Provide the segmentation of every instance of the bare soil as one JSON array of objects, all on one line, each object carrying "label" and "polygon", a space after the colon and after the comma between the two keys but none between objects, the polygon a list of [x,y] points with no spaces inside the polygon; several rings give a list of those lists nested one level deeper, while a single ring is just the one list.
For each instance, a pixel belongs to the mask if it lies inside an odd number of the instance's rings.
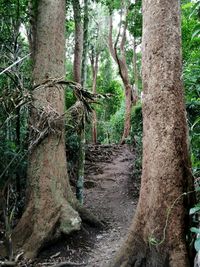
[{"label": "bare soil", "polygon": [[36,262],[22,263],[22,266],[59,266],[58,262],[67,262],[63,266],[76,266],[99,267],[105,267],[109,261],[113,258],[125,238],[135,210],[137,202],[139,189],[139,181],[134,180],[133,173],[134,151],[130,146],[126,145],[121,146],[117,145],[101,145],[93,146],[89,145],[87,149],[86,157],[85,180],[85,196],[84,205],[101,220],[106,224],[105,229],[100,229],[94,228],[84,224],[81,231],[75,233],[68,237],[64,237],[55,244],[42,251]]}]

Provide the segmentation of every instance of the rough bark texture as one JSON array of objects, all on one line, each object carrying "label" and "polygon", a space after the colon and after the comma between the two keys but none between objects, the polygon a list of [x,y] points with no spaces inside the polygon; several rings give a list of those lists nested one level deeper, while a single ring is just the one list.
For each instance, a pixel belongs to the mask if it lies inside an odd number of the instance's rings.
[{"label": "rough bark texture", "polygon": [[[132,94],[132,89],[128,73],[128,67],[126,61],[125,45],[126,41],[126,33],[127,23],[125,23],[122,34],[121,38],[120,49],[120,56],[117,51],[117,47],[120,35],[121,35],[121,29],[120,27],[119,32],[115,42],[115,44],[113,44],[112,34],[113,28],[112,16],[110,16],[109,40],[109,46],[110,52],[113,58],[117,64],[118,65],[119,73],[123,83],[125,92],[125,110],[124,129],[123,134],[121,140],[121,144],[125,143],[126,138],[128,137],[130,133],[131,123],[131,108],[133,103]],[[122,21],[119,23],[122,24]]]},{"label": "rough bark texture", "polygon": [[[70,188],[67,175],[65,146],[64,133],[64,123],[61,119],[61,124],[53,126],[55,131],[49,134],[32,152],[29,156],[28,177],[28,200],[26,209],[21,219],[14,232],[14,237],[15,247],[24,249],[26,257],[34,257],[44,244],[53,238],[58,237],[62,233],[69,233],[80,228],[81,220],[78,213],[73,209],[71,205],[75,206],[76,202]],[[51,78],[58,78],[65,75],[65,41],[64,36],[65,14],[65,1],[55,0],[40,0],[38,6],[36,32],[36,38],[34,56],[35,61],[34,64],[33,79],[35,84],[39,84],[45,80]],[[34,101],[30,121],[30,127],[37,129],[39,122],[40,110],[48,110],[61,115],[64,113],[64,89],[57,86],[53,86],[34,90],[33,93]],[[35,136],[30,136],[31,140]]]},{"label": "rough bark texture", "polygon": [[[116,257],[115,261],[109,266],[116,267],[130,267],[134,266],[147,267],[175,267],[179,266],[186,267],[190,267],[186,242],[186,230],[187,226],[186,207],[189,208],[189,196],[183,196],[182,194],[192,189],[192,178],[190,170],[190,164],[188,156],[187,135],[187,130],[181,76],[181,56],[180,49],[181,45],[180,22],[180,5],[179,0],[151,0],[143,0],[143,13],[144,17],[143,22],[143,86],[144,90],[143,107],[143,123],[144,127],[143,142],[143,164],[140,196],[135,216],[126,241]],[[154,241],[156,245],[152,244]]]},{"label": "rough bark texture", "polygon": [[74,66],[73,64],[74,70],[74,80],[79,83],[81,84],[81,69],[82,63],[83,45],[83,28],[81,16],[81,9],[80,5],[79,0],[74,0],[72,1],[74,14],[75,28],[75,39],[74,58]]}]

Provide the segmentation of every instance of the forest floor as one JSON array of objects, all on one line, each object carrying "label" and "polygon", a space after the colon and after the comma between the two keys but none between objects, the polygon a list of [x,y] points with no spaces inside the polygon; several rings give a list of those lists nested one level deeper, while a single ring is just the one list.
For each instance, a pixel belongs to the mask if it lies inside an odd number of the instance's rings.
[{"label": "forest floor", "polygon": [[135,181],[133,175],[133,170],[134,154],[133,150],[130,146],[126,145],[121,146],[117,145],[99,145],[95,146],[88,146],[86,156],[85,181],[84,205],[101,220],[106,224],[105,229],[98,229],[84,224],[80,232],[76,232],[66,239],[66,237],[42,252],[36,262],[31,266],[52,266],[64,261],[70,263],[61,266],[77,266],[98,267],[105,267],[110,260],[112,259],[124,240],[130,224],[137,204],[139,188],[139,181]]}]

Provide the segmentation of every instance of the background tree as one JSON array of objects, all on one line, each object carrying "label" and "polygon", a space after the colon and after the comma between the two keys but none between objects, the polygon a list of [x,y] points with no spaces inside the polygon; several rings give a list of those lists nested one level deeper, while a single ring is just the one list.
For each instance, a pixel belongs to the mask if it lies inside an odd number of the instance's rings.
[{"label": "background tree", "polygon": [[[105,28],[106,21],[104,16],[104,11],[103,7],[99,4],[95,4],[93,5],[97,7],[94,7],[93,12],[91,12],[91,16],[93,20],[91,24],[90,25],[90,39],[89,52],[89,56],[91,64],[92,82],[92,92],[97,95],[97,78],[99,70],[100,60],[101,55],[103,50],[106,49],[106,45]],[[97,119],[98,121],[96,109],[97,108],[95,105],[92,116],[92,140],[95,145],[97,142]]]},{"label": "background tree", "polygon": [[75,31],[75,37],[74,56],[74,66],[73,64],[74,70],[74,81],[75,81],[81,84],[81,68],[82,64],[83,46],[83,25],[82,21],[81,8],[79,0],[72,0],[73,9],[74,13]]},{"label": "background tree", "polygon": [[[130,123],[131,119],[131,114],[132,104],[137,102],[137,91],[139,86],[137,66],[136,51],[137,41],[136,43],[136,38],[138,38],[138,45],[140,41],[141,31],[140,32],[141,27],[141,1],[136,1],[136,3],[132,4],[128,1],[124,1],[119,5],[121,6],[119,27],[117,36],[114,42],[113,39],[113,22],[112,16],[110,16],[109,37],[109,46],[111,54],[113,58],[117,64],[120,76],[122,80],[125,92],[125,102],[124,127],[123,134],[121,139],[121,143],[124,143],[130,133],[131,127]],[[133,38],[133,44],[130,50],[130,38],[131,34]],[[129,54],[133,55],[132,56],[132,64],[129,60]],[[113,11],[112,6],[108,5],[110,8],[111,15]],[[127,35],[129,35],[129,39],[127,42]],[[128,67],[133,65],[133,68]]]},{"label": "background tree", "polygon": [[[85,68],[86,57],[87,55],[87,19],[88,12],[87,1],[85,3],[85,17],[84,24],[85,28],[84,31],[84,35],[83,34],[83,24],[82,19],[81,8],[79,0],[72,0],[74,14],[75,30],[75,35],[74,58],[74,63],[73,68],[74,76],[74,81],[80,84],[84,82],[85,74],[85,69],[84,70],[84,74],[82,71],[82,67]],[[85,116],[83,113],[82,124],[80,128],[79,126],[78,132],[79,144],[78,167],[77,175],[76,192],[77,197],[82,204],[83,202],[83,198],[84,176],[84,172],[85,150]],[[84,62],[82,62],[83,56],[83,46],[84,48]],[[81,102],[80,101],[79,106],[80,104],[83,110],[84,108]],[[83,41],[83,36],[86,39],[84,40]]]},{"label": "background tree", "polygon": [[143,105],[143,163],[141,187],[139,201],[132,225],[127,239],[111,266],[168,266],[172,267],[179,266],[190,266],[189,264],[185,233],[187,228],[186,219],[186,210],[190,205],[187,201],[189,198],[182,199],[185,194],[192,189],[192,179],[188,154],[187,135],[187,130],[183,97],[183,90],[181,78],[181,65],[180,10],[179,1],[161,1],[163,2],[152,1],[150,6],[148,0],[143,0],[143,88],[144,92]]},{"label": "background tree", "polygon": [[[123,27],[122,33],[121,34],[122,20],[122,16],[121,18],[119,30],[118,35],[114,43],[113,42],[112,36],[113,28],[112,16],[110,16],[109,45],[110,51],[113,58],[118,65],[119,71],[120,76],[123,82],[124,87],[125,91],[125,109],[124,130],[123,135],[120,143],[124,143],[126,138],[129,136],[131,125],[130,126],[131,117],[132,97],[133,97],[132,92],[132,88],[130,82],[128,71],[128,66],[127,68],[125,49],[126,40],[127,20],[125,23]],[[120,48],[120,55],[118,54],[117,47],[119,40],[120,36],[121,37]],[[125,19],[126,21],[127,12],[125,15]]]},{"label": "background tree", "polygon": [[89,19],[88,0],[84,0],[84,12],[83,29],[83,49],[82,64],[81,73],[82,81],[82,85],[84,88],[87,77],[87,69],[88,45],[88,33]]}]

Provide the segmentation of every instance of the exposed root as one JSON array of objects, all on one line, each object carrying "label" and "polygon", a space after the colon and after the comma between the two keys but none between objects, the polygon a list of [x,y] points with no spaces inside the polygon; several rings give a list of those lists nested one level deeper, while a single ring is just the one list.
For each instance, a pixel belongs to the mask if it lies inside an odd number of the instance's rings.
[{"label": "exposed root", "polygon": [[[33,258],[37,256],[38,252],[45,246],[53,240],[59,238],[62,233],[67,234],[71,233],[72,231],[79,230],[81,225],[81,220],[78,213],[66,202],[60,206],[54,207],[53,210],[48,210],[48,212],[44,212],[45,208],[35,211],[30,209],[26,211],[24,215],[14,231],[13,239],[14,243],[15,249],[19,248],[24,250],[26,258]],[[34,214],[34,217],[31,223],[29,214]]]},{"label": "exposed root", "polygon": [[17,266],[17,263],[14,261],[0,261],[0,266]]},{"label": "exposed root", "polygon": [[64,267],[79,266],[86,266],[86,263],[82,263],[68,262],[62,262],[60,263],[59,263],[55,265],[51,265],[51,267]]},{"label": "exposed root", "polygon": [[81,224],[81,219],[77,211],[72,208],[68,203],[64,203],[66,204],[63,204],[61,209],[60,224],[59,229],[63,234],[67,234],[71,233],[71,232],[76,230],[80,230]]},{"label": "exposed root", "polygon": [[98,227],[98,228],[102,229],[106,227],[105,223],[101,221],[95,216],[91,213],[85,208],[80,205],[77,205],[77,208],[76,208],[79,213],[80,216],[83,222],[85,222],[94,227]]}]

